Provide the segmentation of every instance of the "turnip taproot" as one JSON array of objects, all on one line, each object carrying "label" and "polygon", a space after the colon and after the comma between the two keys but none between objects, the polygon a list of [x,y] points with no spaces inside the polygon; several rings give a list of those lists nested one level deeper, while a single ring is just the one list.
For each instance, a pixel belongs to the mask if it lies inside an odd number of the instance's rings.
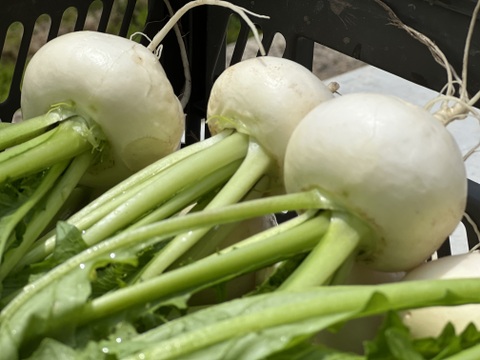
[{"label": "turnip taproot", "polygon": [[[413,105],[397,97],[383,94],[367,93],[348,94],[317,106],[298,125],[291,137],[286,151],[284,168],[286,190],[291,193],[317,189],[338,207],[332,218],[332,227],[282,288],[287,289],[326,283],[340,265],[351,256],[376,270],[387,271],[407,271],[428,259],[457,227],[464,213],[467,194],[467,181],[464,160],[457,144],[445,126],[454,120],[464,118],[469,114],[478,115],[472,107],[472,100],[466,91],[466,59],[461,79],[440,50],[426,37],[402,23],[382,1],[376,1],[386,9],[395,25],[403,28],[430,48],[435,57],[446,69],[449,82],[445,88],[446,94],[441,94],[423,107]],[[454,98],[456,83],[460,89],[460,98]],[[475,24],[477,5],[469,33]],[[433,105],[439,103],[439,109],[433,113]],[[464,59],[468,58],[468,38]]]},{"label": "turnip taproot", "polygon": [[296,128],[288,145],[285,161],[285,182],[287,190],[291,193],[318,188],[335,203],[368,225],[370,232],[360,245],[352,245],[359,255],[358,260],[378,270],[391,271],[405,271],[423,262],[440,246],[456,227],[461,219],[466,205],[467,181],[462,155],[453,137],[433,115],[423,109],[391,96],[377,94],[358,93],[342,96],[320,105],[307,115]]},{"label": "turnip taproot", "polygon": [[[212,133],[217,133],[225,129],[233,128],[240,132],[245,133],[255,138],[275,160],[279,169],[283,168],[283,163],[286,147],[291,134],[300,120],[314,107],[323,100],[333,98],[331,90],[322,83],[313,77],[311,71],[290,60],[273,57],[259,57],[244,61],[226,69],[215,82],[210,94],[207,112],[208,124]],[[252,79],[255,79],[256,86],[252,86]]]}]

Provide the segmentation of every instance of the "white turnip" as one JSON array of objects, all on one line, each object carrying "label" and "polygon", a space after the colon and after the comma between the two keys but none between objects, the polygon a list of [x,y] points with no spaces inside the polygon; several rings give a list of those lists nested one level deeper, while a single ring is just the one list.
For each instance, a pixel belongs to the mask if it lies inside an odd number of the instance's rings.
[{"label": "white turnip", "polygon": [[329,88],[312,75],[311,71],[290,60],[282,58],[269,56],[258,57],[243,61],[226,69],[215,82],[210,94],[207,112],[208,124],[212,133],[217,133],[227,128],[233,128],[240,132],[245,133],[255,138],[276,161],[278,167],[282,169],[286,147],[291,134],[300,120],[314,107],[325,100],[334,98]]},{"label": "white turnip", "polygon": [[[457,334],[463,331],[470,324],[474,324],[479,330],[480,326],[480,317],[479,312],[480,308],[478,304],[470,304],[458,306],[437,306],[418,309],[413,309],[402,312],[402,318],[404,323],[410,330],[413,337],[418,338],[439,336],[442,331],[448,323],[452,324]],[[480,278],[480,254],[477,250],[473,252],[443,257],[423,264],[413,269],[406,274],[402,281],[428,280],[443,279],[455,279]]]},{"label": "white turnip", "polygon": [[109,34],[91,31],[80,31],[66,34],[51,40],[34,55],[26,70],[23,82],[21,104],[23,116],[28,119],[47,113],[53,104],[72,101],[75,112],[98,125],[106,137],[108,150],[102,159],[102,164],[89,171],[90,184],[110,186],[178,148],[184,129],[184,113],[179,101],[156,55],[140,44],[128,39]]},{"label": "white turnip", "polygon": [[358,260],[369,264],[372,268],[388,271],[405,271],[423,262],[439,247],[457,226],[465,209],[467,186],[465,168],[459,148],[452,136],[436,118],[425,110],[394,97],[385,95],[360,93],[342,96],[319,106],[307,115],[292,134],[285,160],[285,182],[289,193],[318,188],[344,209],[368,224],[372,232],[358,251],[361,253]]}]

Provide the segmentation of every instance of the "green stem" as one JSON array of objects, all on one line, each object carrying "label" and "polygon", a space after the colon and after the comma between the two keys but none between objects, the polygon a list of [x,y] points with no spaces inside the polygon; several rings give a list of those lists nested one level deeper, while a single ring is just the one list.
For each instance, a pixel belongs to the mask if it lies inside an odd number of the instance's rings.
[{"label": "green stem", "polygon": [[[265,238],[275,236],[280,233],[282,233],[300,225],[306,221],[312,218],[318,214],[318,209],[314,208],[315,209],[308,210],[289,220],[270,228],[265,230],[258,234],[253,235],[248,238],[243,240],[239,243],[234,244],[222,250],[222,252],[233,251],[243,246],[249,245],[253,243],[263,241]],[[321,209],[331,209],[325,206]]]},{"label": "green stem", "polygon": [[68,161],[63,161],[52,166],[46,173],[40,183],[31,196],[18,207],[9,214],[3,215],[0,219],[0,226],[1,230],[0,235],[0,264],[3,253],[7,245],[8,240],[13,236],[14,229],[31,210],[41,201],[43,197],[53,186],[64,170],[68,165]]},{"label": "green stem", "polygon": [[[441,305],[454,305],[480,302],[478,291],[480,284],[478,279],[457,280],[428,280],[394,283],[394,284],[355,286],[330,286],[306,289],[300,291],[278,292],[237,300],[238,303],[244,302],[251,305],[248,310],[221,320],[203,326],[199,325],[192,330],[183,332],[152,343],[151,347],[144,346],[140,353],[124,358],[130,360],[141,358],[152,359],[175,359],[188,354],[193,356],[195,351],[234,338],[238,339],[244,335],[266,331],[272,328],[303,322],[310,324],[303,333],[300,327],[295,328],[303,335],[311,335],[336,323],[359,317],[379,314],[389,311],[398,311],[412,308]],[[184,318],[156,328],[158,332],[168,331],[169,326],[174,327],[179,323],[186,322]],[[224,307],[226,312],[233,303],[226,303],[204,311],[220,311]],[[150,332],[144,336],[140,335],[136,340],[153,339],[155,334]],[[246,306],[236,306],[244,310]]]},{"label": "green stem", "polygon": [[50,130],[40,134],[39,135],[24,142],[9,148],[4,151],[0,152],[0,164],[4,164],[9,160],[25,153],[48,141],[55,132],[53,128]]},{"label": "green stem", "polygon": [[[231,251],[235,251],[244,246],[248,246],[254,243],[264,241],[264,240],[286,232],[300,225],[318,214],[318,209],[309,210],[304,213],[277,225],[266,229],[260,232],[229,246],[222,249],[220,253],[225,253]],[[218,251],[218,249],[207,249],[211,244],[202,245],[204,244],[197,244],[198,250],[191,255],[196,260],[211,255],[214,251]],[[235,230],[235,226],[239,226],[239,223],[231,223],[222,226],[223,227],[232,226]],[[226,237],[220,234],[221,239],[224,241]],[[188,256],[191,253],[187,253]],[[213,241],[215,244],[215,239]]]},{"label": "green stem", "polygon": [[75,115],[71,107],[65,104],[54,107],[47,113],[43,115],[16,123],[11,126],[8,126],[2,129],[0,133],[0,150],[2,150],[22,143],[39,135],[49,127],[57,123],[65,120]]},{"label": "green stem", "polygon": [[[142,216],[171,198],[175,194],[198,181],[204,176],[214,172],[223,166],[234,162],[245,155],[247,150],[248,140],[245,135],[225,132],[195,145],[189,146],[162,159],[117,185],[68,219],[68,222],[82,231],[88,230],[88,234],[85,234],[85,241],[91,245],[102,240],[120,229],[130,225]],[[55,247],[55,232],[40,240],[36,246],[25,256],[20,265],[23,266],[40,260],[52,252]]]},{"label": "green stem", "polygon": [[[140,170],[104,193],[92,202],[70,217],[69,222],[80,229],[84,229],[90,226],[121,204],[133,193],[140,191],[143,187],[148,186],[153,182],[156,176],[180,161],[188,157],[220,142],[230,135],[232,131],[225,131],[202,141],[195,143],[178,151],[172,153],[144,168]],[[102,211],[98,210],[102,207]]]},{"label": "green stem", "polygon": [[194,154],[178,163],[162,176],[158,177],[150,186],[137,193],[85,231],[84,240],[88,246],[95,244],[121,229],[129,225],[142,216],[169,199],[181,190],[202,178],[204,176],[236,160],[245,156],[248,144],[247,136],[236,132],[222,141],[198,153]]},{"label": "green stem", "polygon": [[190,205],[201,197],[225,183],[235,172],[241,164],[241,160],[237,160],[223,167],[208,175],[191,186],[177,194],[166,202],[160,207],[133,224],[127,229],[132,229],[147,225],[157,221],[163,220]]},{"label": "green stem", "polygon": [[[29,142],[8,149],[0,153],[0,160],[2,168],[0,175],[0,184],[8,179],[13,179],[35,173],[61,161],[70,159],[80,154],[85,151],[91,151],[93,146],[89,141],[85,135],[90,130],[82,119],[77,117],[61,123],[56,127],[48,132],[30,140],[34,142],[35,146],[27,146]],[[23,149],[25,144],[25,151],[19,151],[19,149]],[[39,138],[43,140],[39,144],[38,140]],[[14,156],[9,155],[14,152]]]},{"label": "green stem", "polygon": [[71,258],[53,269],[47,274],[36,280],[5,306],[0,315],[0,325],[15,315],[17,311],[28,312],[29,301],[37,294],[45,290],[48,286],[53,285],[61,278],[70,272],[77,270],[82,266],[103,257],[110,258],[110,254],[122,249],[127,249],[136,246],[146,247],[189,229],[193,229],[208,226],[218,225],[287,210],[316,209],[331,206],[326,199],[316,191],[300,193],[273,197],[245,202],[217,209],[207,210],[169,219],[129,231],[125,231],[86,250]]},{"label": "green stem", "polygon": [[58,212],[77,185],[81,178],[92,162],[94,154],[90,152],[85,152],[72,161],[65,172],[58,181],[53,186],[44,202],[43,206],[37,211],[35,215],[29,223],[27,228],[23,236],[22,241],[18,247],[12,250],[6,255],[4,263],[0,267],[0,281],[4,279],[29,249],[33,243]]},{"label": "green stem", "polygon": [[300,265],[280,287],[279,290],[285,290],[300,289],[325,284],[349,257],[353,253],[357,251],[359,246],[365,235],[369,233],[365,225],[355,218],[347,213],[337,211],[333,213],[329,230],[314,249]]},{"label": "green stem", "polygon": [[[204,209],[212,209],[235,203],[239,201],[251,190],[261,177],[265,175],[272,164],[270,156],[255,142],[251,141],[244,161],[237,171],[220,191],[210,202]],[[204,228],[178,235],[162,249],[142,271],[140,276],[139,281],[144,281],[158,275],[164,271],[203,237],[210,231],[211,227]]]},{"label": "green stem", "polygon": [[183,293],[217,284],[224,281],[265,267],[299,253],[305,252],[314,247],[319,238],[327,229],[329,220],[327,214],[323,214],[307,221],[300,225],[259,242],[254,242],[247,246],[240,247],[234,251],[221,252],[207,257],[185,266],[140,283],[107,294],[88,302],[80,313],[79,319],[83,324],[93,320],[107,316],[134,306],[179,295]]},{"label": "green stem", "polygon": [[347,284],[347,281],[352,272],[353,267],[356,261],[357,253],[353,251],[350,255],[337,270],[329,280],[327,285],[342,285]]},{"label": "green stem", "polygon": [[476,360],[480,359],[480,344],[477,344],[454,355],[450,356],[447,358],[444,359],[446,360]]},{"label": "green stem", "polygon": [[[195,183],[168,200],[157,209],[150,213],[133,224],[127,229],[134,229],[166,218],[183,209],[201,196],[205,194],[224,183],[233,174],[240,164],[240,160],[231,163],[223,167]],[[38,244],[29,251],[18,264],[14,271],[17,271],[27,265],[42,260],[54,250],[56,238],[55,233],[53,233],[38,242]],[[72,222],[69,218],[68,222],[75,226],[80,230],[84,230],[89,221],[85,222],[81,220]],[[97,216],[102,209],[101,213],[109,206],[105,203],[103,207],[92,210]],[[132,193],[125,197],[124,201],[132,196]],[[112,202],[116,204],[118,200],[112,198]],[[88,220],[93,220],[96,216],[90,216]]]},{"label": "green stem", "polygon": [[[228,238],[237,228],[243,224],[243,221],[238,221],[218,226],[210,227],[210,231],[206,234],[183,254],[170,265],[168,271],[172,269],[177,268],[189,263],[205,257],[219,250]],[[264,184],[269,182],[263,177],[246,196],[241,201],[247,201],[261,198],[260,197],[263,192]],[[201,211],[205,209],[206,205],[204,206],[199,202],[198,207],[193,207],[191,211]],[[139,276],[135,277],[131,283],[138,281]],[[212,198],[206,199],[206,204],[208,204]],[[140,271],[138,275],[143,274]],[[245,239],[237,239],[239,241]]]}]

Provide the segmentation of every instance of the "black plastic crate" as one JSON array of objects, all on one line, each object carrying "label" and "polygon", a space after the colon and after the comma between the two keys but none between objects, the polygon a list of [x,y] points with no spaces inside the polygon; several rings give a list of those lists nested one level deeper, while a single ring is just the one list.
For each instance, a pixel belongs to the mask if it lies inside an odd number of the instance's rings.
[{"label": "black plastic crate", "polygon": [[[385,9],[375,0],[232,0],[231,2],[260,14],[269,15],[269,19],[251,18],[262,31],[264,47],[268,50],[276,33],[282,35],[286,41],[284,56],[312,68],[314,43],[318,43],[413,82],[437,91],[446,84],[446,74],[443,68],[435,61],[427,48],[400,28],[392,25]],[[227,27],[232,14],[228,9],[211,6],[201,6],[192,10],[182,18],[180,25],[187,46],[192,74],[192,94],[187,110],[186,145],[198,141],[211,87],[217,76],[228,66],[225,55]],[[92,4],[100,4],[102,9],[95,31],[108,31],[109,21],[119,0],[0,0],[0,50],[3,46],[8,29],[15,22],[22,22],[24,30],[18,53],[9,95],[0,105],[0,120],[9,121],[19,106],[21,76],[28,58],[28,51],[36,20],[43,14],[50,15],[51,23],[47,40],[57,36],[65,9],[76,8],[77,18],[73,31],[83,29]],[[413,0],[407,1],[383,0],[404,23],[425,34],[436,43],[459,74],[463,58],[464,41],[476,0]],[[173,32],[165,38],[161,61],[177,93],[181,93],[184,80],[177,41]],[[162,27],[168,18],[168,13],[162,0],[148,0],[148,14],[142,31],[151,36]],[[480,30],[477,26],[471,45],[468,82],[470,92],[474,93],[480,89]],[[480,185],[469,180],[469,197],[466,211],[475,224],[480,225]],[[126,4],[121,15],[123,20],[115,33],[126,36],[138,0],[124,0]],[[243,23],[232,55],[231,64],[240,61],[249,35],[249,28]],[[471,247],[478,243],[473,226],[463,219]],[[174,10],[179,8],[188,1],[170,0]],[[451,253],[447,241],[439,254]]]}]

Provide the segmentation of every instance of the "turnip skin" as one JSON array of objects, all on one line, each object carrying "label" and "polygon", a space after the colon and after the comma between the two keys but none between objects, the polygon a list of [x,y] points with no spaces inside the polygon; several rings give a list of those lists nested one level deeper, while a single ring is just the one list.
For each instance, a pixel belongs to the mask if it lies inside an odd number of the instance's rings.
[{"label": "turnip skin", "polygon": [[[238,131],[253,136],[278,163],[278,167],[282,167],[286,147],[291,133],[301,119],[313,108],[320,103],[333,98],[332,92],[320,79],[313,75],[311,71],[297,63],[287,59],[270,56],[262,56],[242,61],[231,66],[222,72],[213,85],[209,99],[207,113],[209,129],[213,133],[217,133],[227,128],[234,128]],[[252,87],[252,79],[255,79],[257,86]]]},{"label": "turnip skin", "polygon": [[285,160],[285,184],[288,192],[295,192],[318,188],[347,211],[364,220],[373,229],[371,241],[360,246],[358,260],[366,263],[374,269],[384,271],[404,271],[420,264],[432,254],[451,233],[459,223],[465,209],[467,190],[467,182],[464,164],[460,151],[452,136],[436,118],[425,110],[392,96],[376,94],[359,93],[342,96],[318,106],[308,114],[296,128],[288,145]]},{"label": "turnip skin", "polygon": [[109,186],[167,154],[173,152],[179,145],[184,128],[184,114],[179,101],[175,95],[163,69],[155,55],[144,46],[128,39],[109,34],[91,31],[77,31],[60,36],[46,43],[32,58],[26,70],[22,87],[21,109],[25,120],[46,113],[53,104],[72,101],[80,115],[93,120],[99,125],[109,142],[111,158],[104,159],[103,164],[87,175],[84,182]]},{"label": "turnip skin", "polygon": [[[476,304],[467,304],[469,305],[452,306],[432,307],[417,309],[413,309],[402,313],[402,319],[404,323],[410,330],[413,337],[418,338],[439,336],[442,331],[449,321],[451,322],[457,333],[462,332],[468,324],[472,323],[480,330],[480,305]],[[449,256],[425,263],[413,269],[405,275],[402,281],[407,281],[435,279],[475,278],[480,277],[480,254],[477,250],[469,253]]]}]

